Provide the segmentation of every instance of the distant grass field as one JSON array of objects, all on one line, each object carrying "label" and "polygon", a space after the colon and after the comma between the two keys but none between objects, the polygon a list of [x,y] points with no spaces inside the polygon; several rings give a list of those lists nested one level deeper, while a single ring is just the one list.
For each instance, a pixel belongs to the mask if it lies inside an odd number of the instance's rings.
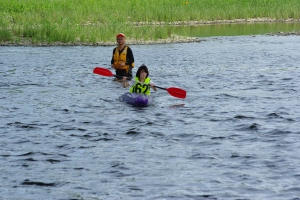
[{"label": "distant grass field", "polygon": [[136,26],[135,23],[140,22],[166,22],[187,21],[210,20],[244,19],[255,18],[266,18],[287,19],[289,18],[300,19],[300,4],[299,0],[191,0],[187,1],[177,0],[83,0],[0,0],[0,42],[4,42],[9,41],[16,44],[20,43],[25,40],[33,44],[45,43],[50,44],[55,42],[68,43],[92,43],[114,41],[116,33],[121,32],[125,33],[129,38],[139,40],[153,40],[170,38],[173,31],[173,27],[169,25],[143,25]]}]

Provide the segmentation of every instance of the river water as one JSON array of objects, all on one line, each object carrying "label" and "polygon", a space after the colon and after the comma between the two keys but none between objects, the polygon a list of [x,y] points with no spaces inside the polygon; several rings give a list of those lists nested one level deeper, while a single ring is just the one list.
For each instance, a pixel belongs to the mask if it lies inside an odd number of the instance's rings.
[{"label": "river water", "polygon": [[108,68],[113,47],[0,47],[0,158],[0,170],[1,174],[0,199],[112,199],[279,199],[297,200],[300,196],[300,78],[300,36],[272,36],[256,35],[258,36],[208,37],[202,42],[177,44],[131,45],[138,66],[144,63],[149,67],[151,77],[157,86],[166,87],[178,87],[187,91],[187,99],[177,99],[164,90],[153,91],[154,104],[145,108],[136,108],[121,102],[119,96],[127,91],[111,78],[91,73],[96,66]]}]

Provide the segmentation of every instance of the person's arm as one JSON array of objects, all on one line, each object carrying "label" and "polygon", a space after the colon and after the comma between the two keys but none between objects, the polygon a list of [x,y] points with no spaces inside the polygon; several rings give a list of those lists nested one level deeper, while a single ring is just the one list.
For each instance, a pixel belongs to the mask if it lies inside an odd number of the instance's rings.
[{"label": "person's arm", "polygon": [[114,63],[114,55],[116,48],[114,48],[111,61],[111,67],[114,68],[115,68]]},{"label": "person's arm", "polygon": [[124,64],[129,65],[130,65],[134,62],[134,58],[133,53],[130,47],[128,47],[127,52],[126,63]]},{"label": "person's arm", "polygon": [[154,82],[153,84],[152,80],[150,80],[150,87],[155,91],[157,91],[157,87],[156,89]]},{"label": "person's arm", "polygon": [[122,81],[122,85],[125,89],[126,88],[131,85],[130,84],[127,80],[127,77],[125,76],[124,75]]}]

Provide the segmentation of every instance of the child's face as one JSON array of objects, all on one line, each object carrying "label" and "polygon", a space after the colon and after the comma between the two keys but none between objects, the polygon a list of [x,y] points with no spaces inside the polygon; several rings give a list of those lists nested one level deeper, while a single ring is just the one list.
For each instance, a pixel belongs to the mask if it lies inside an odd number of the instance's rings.
[{"label": "child's face", "polygon": [[141,70],[140,75],[141,78],[146,78],[147,74],[144,70]]}]

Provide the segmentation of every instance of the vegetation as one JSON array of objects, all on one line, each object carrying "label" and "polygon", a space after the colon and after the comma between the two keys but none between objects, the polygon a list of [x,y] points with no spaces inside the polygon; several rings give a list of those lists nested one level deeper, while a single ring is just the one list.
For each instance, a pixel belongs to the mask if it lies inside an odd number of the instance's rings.
[{"label": "vegetation", "polygon": [[[143,1],[139,0],[41,0],[0,0],[0,42],[4,42],[9,41],[17,44],[22,41],[26,40],[34,44],[44,43],[49,44],[56,42],[69,43],[91,43],[115,41],[115,35],[119,32],[123,32],[132,39],[141,40],[154,40],[170,38],[172,34],[173,27],[167,24],[180,21],[221,20],[259,18],[266,18],[287,19],[289,18],[300,19],[300,7],[299,0],[185,0],[147,0]],[[164,25],[157,25],[156,22],[164,22]]]}]

